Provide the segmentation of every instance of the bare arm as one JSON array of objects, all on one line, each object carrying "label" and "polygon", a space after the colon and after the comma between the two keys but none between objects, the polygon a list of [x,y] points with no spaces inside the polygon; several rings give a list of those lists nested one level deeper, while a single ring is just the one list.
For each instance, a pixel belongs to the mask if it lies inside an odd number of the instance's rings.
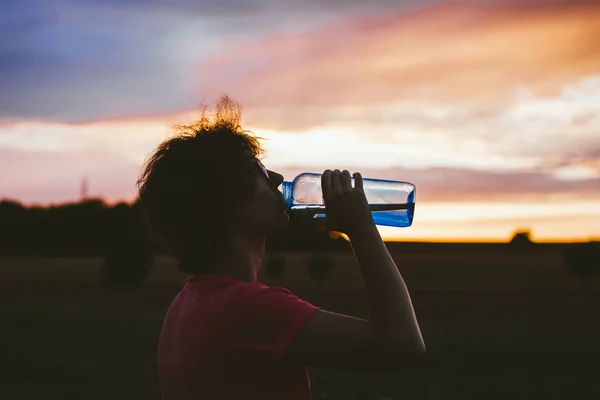
[{"label": "bare arm", "polygon": [[363,189],[360,174],[355,174],[356,185],[352,189],[349,171],[324,171],[322,182],[327,211],[327,219],[330,229],[347,233],[350,238],[356,258],[360,266],[367,288],[371,316],[369,321],[344,315],[323,311],[317,312],[288,348],[285,359],[316,366],[360,370],[394,370],[407,367],[416,358],[425,353],[425,347],[407,288],[372,219]]},{"label": "bare arm", "polygon": [[413,307],[410,295],[404,281],[386,247],[374,223],[370,223],[349,238],[366,284],[370,310],[370,322],[398,338],[404,347],[413,348],[418,352],[425,352],[425,346]]}]

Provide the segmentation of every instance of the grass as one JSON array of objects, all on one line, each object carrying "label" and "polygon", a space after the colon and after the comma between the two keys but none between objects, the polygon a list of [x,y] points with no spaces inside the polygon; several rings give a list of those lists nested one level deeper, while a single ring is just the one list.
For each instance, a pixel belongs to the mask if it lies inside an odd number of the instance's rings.
[{"label": "grass", "polygon": [[[432,400],[511,399],[600,399],[600,317],[600,294],[596,292],[582,294],[567,286],[533,290],[457,290],[450,280],[447,287],[428,291],[426,284],[415,281],[415,285],[426,289],[414,291],[413,298],[428,347],[428,356],[423,363],[396,374],[372,374],[310,369],[315,400],[325,391],[328,399],[428,399]],[[159,399],[157,384],[155,351],[163,315],[179,287],[170,272],[163,272],[171,279],[152,278],[147,286],[136,289],[116,289],[103,286],[94,279],[98,260],[6,260],[0,262],[0,309],[2,323],[0,333],[0,399]],[[325,309],[365,316],[367,302],[360,291],[338,293],[305,285],[295,292]],[[468,280],[467,276],[452,274],[456,282]],[[411,279],[427,279],[426,274],[420,273]]]}]

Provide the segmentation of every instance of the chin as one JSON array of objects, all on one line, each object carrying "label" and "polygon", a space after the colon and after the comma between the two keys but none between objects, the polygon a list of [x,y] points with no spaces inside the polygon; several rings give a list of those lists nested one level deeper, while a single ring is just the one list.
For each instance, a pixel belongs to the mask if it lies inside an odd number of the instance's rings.
[{"label": "chin", "polygon": [[282,212],[279,218],[277,229],[277,231],[280,231],[286,228],[289,224],[289,214],[288,216],[287,212]]},{"label": "chin", "polygon": [[253,227],[264,234],[268,236],[278,233],[286,228],[289,224],[289,217],[286,213],[282,213],[275,216],[271,216],[268,222],[264,221],[260,223],[253,224]]}]

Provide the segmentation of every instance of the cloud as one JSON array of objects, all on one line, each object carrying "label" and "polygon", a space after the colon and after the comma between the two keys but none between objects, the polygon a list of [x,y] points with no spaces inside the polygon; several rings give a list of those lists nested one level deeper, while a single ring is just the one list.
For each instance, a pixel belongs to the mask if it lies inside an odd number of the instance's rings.
[{"label": "cloud", "polygon": [[[322,113],[330,113],[331,121],[323,115],[315,127],[306,126],[292,134],[274,129],[256,132],[262,135],[271,131],[269,155],[277,165],[285,165],[299,158],[304,153],[307,160],[328,160],[330,166],[354,161],[356,167],[408,167],[412,168],[441,167],[463,168],[487,171],[537,173],[565,175],[564,167],[576,167],[580,170],[573,175],[594,177],[600,175],[598,168],[598,155],[600,144],[600,77],[589,77],[565,85],[556,96],[541,97],[528,90],[522,89],[501,100],[457,100],[453,102],[416,100],[378,107],[347,107],[327,109]],[[259,125],[260,121],[252,119],[259,112],[250,109],[248,123]]]},{"label": "cloud", "polygon": [[337,112],[346,108],[399,106],[405,101],[442,102],[496,100],[511,96],[514,90],[523,87],[539,95],[555,94],[564,84],[598,72],[600,67],[600,5],[587,2],[558,2],[556,6],[526,7],[513,2],[508,5],[465,2],[423,8],[412,13],[394,12],[349,18],[323,28],[308,32],[273,35],[257,42],[222,49],[198,64],[199,91],[209,99],[225,91],[255,111],[258,123],[273,129],[303,129],[335,118]]},{"label": "cloud", "polygon": [[257,118],[272,125],[285,120],[310,121],[316,108],[349,105],[383,105],[407,96],[428,98],[480,95],[482,86],[488,95],[501,91],[516,82],[533,83],[541,88],[553,86],[556,80],[573,78],[598,68],[597,6],[587,2],[538,2],[534,8],[506,2],[366,1],[235,0],[219,1],[164,0],[139,1],[5,0],[0,8],[0,118],[39,118],[69,122],[145,113],[159,113],[191,108],[225,90],[249,106],[261,106]]},{"label": "cloud", "polygon": [[398,240],[496,240],[509,241],[516,231],[531,230],[534,241],[562,241],[567,242],[578,241],[599,240],[598,227],[600,223],[599,210],[596,204],[585,202],[576,202],[562,203],[558,201],[547,203],[492,203],[422,204],[417,206],[413,225],[408,229],[380,227],[383,238]]},{"label": "cloud", "polygon": [[[91,194],[101,196],[111,201],[134,198],[135,194],[135,184],[143,163],[104,148],[79,148],[76,144],[71,150],[46,149],[30,150],[0,147],[0,170],[13,172],[1,176],[2,197],[15,198],[25,202],[58,202],[76,200],[80,183],[84,176],[90,180]],[[486,171],[464,168],[436,167],[426,168],[377,168],[353,165],[350,161],[338,167],[361,172],[364,177],[409,181],[417,185],[418,202],[508,201],[542,201],[555,198],[571,199],[600,199],[600,177],[590,177],[583,179],[562,179],[547,172]],[[286,166],[282,167],[271,164],[268,157],[265,162],[268,167],[282,173],[289,181],[302,172],[320,172],[331,166],[308,165]]]},{"label": "cloud", "polygon": [[173,111],[197,106],[196,99],[192,99],[187,88],[187,72],[192,70],[189,57],[195,57],[211,46],[210,39],[198,23],[190,25],[191,17],[185,19],[154,13],[146,10],[116,6],[111,7],[98,3],[73,2],[64,0],[31,3],[11,0],[1,6],[0,13],[8,7],[11,18],[0,25],[0,118],[40,118],[58,121],[81,121],[104,117],[143,113]]},{"label": "cloud", "polygon": [[[380,173],[388,173],[391,179],[412,179],[416,173],[420,187],[428,187],[430,173],[439,180],[452,181],[451,187],[433,185],[429,198],[475,196],[479,198],[509,192],[544,194],[572,190],[577,193],[593,191],[599,177],[600,149],[600,103],[594,102],[600,90],[599,79],[584,79],[578,83],[567,85],[558,96],[541,98],[529,92],[523,92],[501,102],[483,102],[438,103],[434,106],[419,102],[399,109],[388,108],[374,109],[338,110],[338,122],[304,132],[292,134],[258,128],[252,118],[252,112],[246,114],[246,127],[266,138],[267,162],[274,170],[296,165],[306,171],[337,167],[372,170],[375,178]],[[102,151],[118,155],[139,165],[158,143],[172,133],[171,124],[197,118],[197,113],[158,115],[151,118],[124,118],[77,124],[51,123],[40,121],[17,121],[0,123],[0,147],[47,152],[77,152]],[[585,122],[572,122],[578,115],[590,113]],[[507,187],[494,192],[492,186]]]},{"label": "cloud", "polygon": [[[539,172],[495,171],[483,171],[474,169],[441,167],[429,168],[388,168],[384,169],[370,168],[357,168],[349,164],[340,167],[359,172],[365,177],[394,180],[407,181],[415,184],[417,188],[417,198],[419,202],[449,202],[542,201],[559,198],[564,200],[585,199],[595,199],[600,200],[600,177],[575,180],[564,180],[549,173]],[[322,172],[326,167],[317,168],[295,167],[276,168],[286,179],[291,180],[298,174],[304,172]]]},{"label": "cloud", "polygon": [[[293,13],[307,14],[313,14],[318,11],[323,13],[334,12],[338,13],[363,12],[370,10],[402,9],[409,5],[422,5],[436,2],[435,1],[413,0],[374,0],[367,2],[359,0],[220,0],[78,0],[79,4],[100,5],[112,8],[142,10],[185,15],[193,14],[194,16],[205,15],[214,18],[232,16],[242,16],[247,17],[256,16],[274,11],[282,16]],[[280,21],[271,21],[276,24]]]},{"label": "cloud", "polygon": [[[536,239],[585,239],[597,236],[599,193],[590,189],[598,188],[599,180],[565,184],[551,177],[532,174],[516,174],[484,173],[477,171],[438,168],[425,170],[405,169],[376,170],[362,169],[365,176],[396,179],[405,178],[417,184],[417,205],[415,222],[410,229],[381,228],[383,237],[401,239],[451,239],[508,239],[516,228],[532,228]],[[0,170],[12,172],[0,175],[3,199],[17,199],[26,204],[64,203],[79,200],[81,183],[84,176],[89,179],[89,195],[101,197],[110,202],[132,199],[135,195],[135,181],[139,172],[138,164],[106,151],[53,152],[6,149],[0,149]],[[288,179],[305,169],[301,167],[282,170]],[[556,196],[557,189],[570,191],[561,197]]]},{"label": "cloud", "polygon": [[[581,235],[596,231],[594,219],[567,220],[590,201],[600,200],[600,4],[591,1],[477,2],[370,1],[232,0],[220,1],[142,0],[4,0],[0,5],[0,171],[16,172],[0,174],[1,195],[28,202],[57,202],[77,200],[82,176],[89,177],[91,194],[114,200],[133,197],[142,160],[156,144],[171,132],[170,125],[190,116],[183,113],[226,92],[244,105],[246,127],[269,138],[267,164],[292,179],[297,173],[335,167],[362,171],[364,176],[412,181],[417,187],[420,215],[410,235],[428,230],[428,234],[472,236],[476,221],[462,229],[452,222],[439,232],[436,215],[461,214],[465,208],[474,209],[477,202],[488,213],[492,203],[512,213],[513,204],[528,203],[519,219],[489,220],[489,232],[505,229],[507,236],[519,221],[528,221],[550,232],[568,232],[577,225]],[[569,204],[558,224],[551,213],[533,218],[534,212],[543,201],[555,202],[559,213]],[[437,214],[429,207],[446,202]]]},{"label": "cloud", "polygon": [[73,152],[64,151],[60,152],[29,151],[5,148],[0,148],[0,171],[11,171],[0,176],[0,185],[2,189],[2,198],[16,199],[25,203],[60,203],[80,200],[80,186],[83,178],[87,177],[90,182],[90,195],[104,198],[108,201],[117,201],[121,199],[132,199],[135,195],[135,181],[141,166],[109,152],[92,150]]},{"label": "cloud", "polygon": [[0,118],[40,118],[56,121],[71,122],[133,114],[165,112],[197,107],[201,99],[193,88],[195,65],[208,51],[257,38],[268,32],[300,30],[345,14],[372,7],[388,7],[385,1],[370,2],[367,8],[362,1],[343,2],[306,2],[298,0],[229,0],[225,1],[157,0],[143,1],[135,0],[111,1],[89,0],[4,0],[0,6]]}]

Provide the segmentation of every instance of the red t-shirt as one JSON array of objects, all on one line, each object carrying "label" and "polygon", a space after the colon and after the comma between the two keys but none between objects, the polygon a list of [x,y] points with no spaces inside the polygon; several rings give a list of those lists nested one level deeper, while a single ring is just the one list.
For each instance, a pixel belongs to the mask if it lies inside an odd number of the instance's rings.
[{"label": "red t-shirt", "polygon": [[245,282],[229,276],[218,274],[207,274],[189,279],[171,305],[164,320],[158,347],[158,365],[159,381],[163,400],[229,399],[234,400],[250,399],[273,400],[289,399],[298,400],[311,399],[310,386],[306,366],[281,362],[284,352],[295,336],[319,308],[298,298],[286,289],[268,286],[257,282]]}]

